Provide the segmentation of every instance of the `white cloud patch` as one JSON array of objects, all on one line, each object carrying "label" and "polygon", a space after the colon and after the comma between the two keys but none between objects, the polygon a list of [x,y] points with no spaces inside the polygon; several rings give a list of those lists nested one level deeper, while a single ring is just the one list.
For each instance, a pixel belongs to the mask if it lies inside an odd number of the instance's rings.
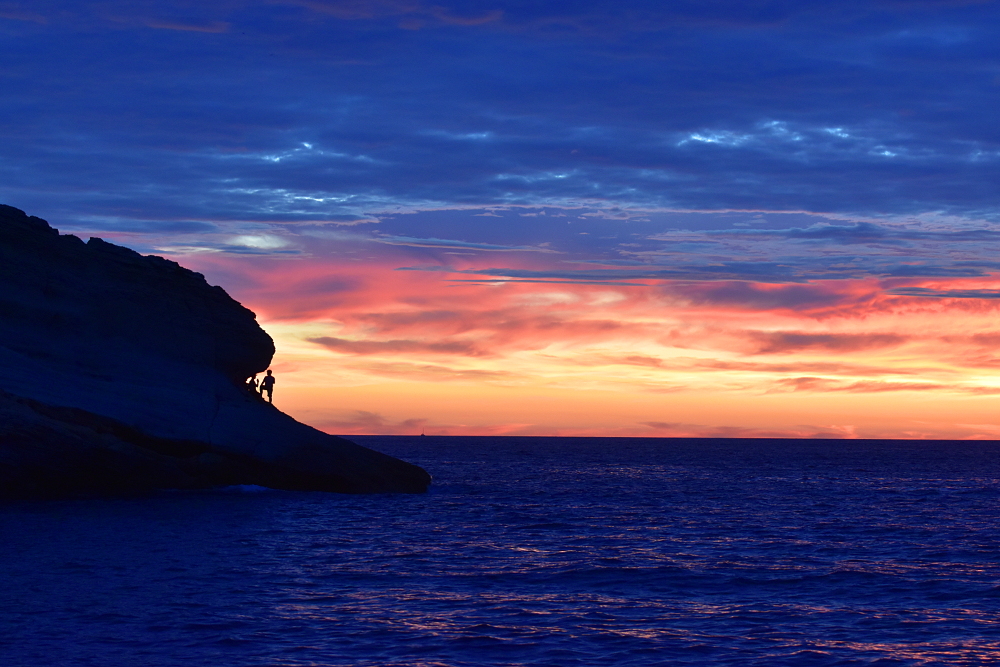
[{"label": "white cloud patch", "polygon": [[228,241],[232,245],[263,250],[271,250],[284,248],[290,245],[288,241],[278,236],[263,234],[257,234],[253,235],[240,235],[232,238]]}]

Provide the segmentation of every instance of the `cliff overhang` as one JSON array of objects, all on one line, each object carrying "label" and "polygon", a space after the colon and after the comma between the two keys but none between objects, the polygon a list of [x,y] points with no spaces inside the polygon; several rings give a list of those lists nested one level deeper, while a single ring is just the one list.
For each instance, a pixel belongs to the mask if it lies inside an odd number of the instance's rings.
[{"label": "cliff overhang", "polygon": [[86,493],[120,493],[165,488],[196,488],[232,484],[257,484],[276,488],[354,493],[423,492],[431,479],[423,469],[305,425],[248,394],[244,379],[267,368],[274,353],[273,342],[248,310],[202,276],[162,257],[149,256],[94,238],[87,241],[60,233],[45,221],[0,204],[0,362],[6,382],[0,395],[0,497],[53,497]]}]

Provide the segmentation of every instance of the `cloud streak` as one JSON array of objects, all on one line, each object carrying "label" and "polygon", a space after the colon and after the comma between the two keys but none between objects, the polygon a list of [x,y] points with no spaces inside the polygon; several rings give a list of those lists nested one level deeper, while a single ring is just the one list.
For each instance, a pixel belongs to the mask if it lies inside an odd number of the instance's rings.
[{"label": "cloud streak", "polygon": [[748,332],[748,339],[754,345],[754,354],[783,354],[806,351],[833,352],[851,352],[899,346],[908,340],[907,336],[891,333],[839,334],[818,334],[795,332]]},{"label": "cloud streak", "polygon": [[543,247],[508,245],[484,243],[477,243],[454,240],[431,238],[425,239],[401,236],[375,237],[375,242],[387,244],[416,247],[487,251],[491,252],[504,251],[508,252],[517,251],[551,253],[556,251]]},{"label": "cloud streak", "polygon": [[459,341],[443,342],[425,342],[413,340],[367,340],[355,341],[331,337],[315,337],[308,340],[336,352],[355,355],[390,354],[418,355],[431,354],[443,354],[467,356],[483,356],[488,354],[480,350],[473,344]]}]

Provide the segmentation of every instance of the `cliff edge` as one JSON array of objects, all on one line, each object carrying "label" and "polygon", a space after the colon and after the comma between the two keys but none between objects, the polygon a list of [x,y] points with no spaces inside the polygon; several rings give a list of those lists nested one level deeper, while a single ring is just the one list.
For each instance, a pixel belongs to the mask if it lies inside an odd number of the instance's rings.
[{"label": "cliff edge", "polygon": [[253,397],[241,385],[246,378],[267,368],[274,353],[273,340],[258,326],[254,314],[198,274],[168,260],[140,254],[92,237],[87,243],[72,235],[61,235],[45,221],[0,204],[0,365],[3,381],[0,393],[0,497],[62,496],[83,493],[128,492],[159,488],[195,488],[227,484],[257,484],[276,488],[360,493],[425,492],[431,478],[421,468],[306,426]]}]

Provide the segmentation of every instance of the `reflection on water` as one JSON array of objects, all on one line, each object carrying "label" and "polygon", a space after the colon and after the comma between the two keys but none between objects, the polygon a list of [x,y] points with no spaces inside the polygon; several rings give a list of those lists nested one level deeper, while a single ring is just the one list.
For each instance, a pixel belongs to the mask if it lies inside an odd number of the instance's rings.
[{"label": "reflection on water", "polygon": [[348,496],[235,489],[131,499],[13,504],[1,507],[0,653],[4,665],[511,665],[839,665],[843,664],[988,665],[1000,649],[1000,633],[991,630],[1000,610],[1000,448],[992,443],[868,443],[833,441],[694,441],[575,439],[370,437],[357,440],[423,465],[436,477],[432,492],[421,496]]}]

